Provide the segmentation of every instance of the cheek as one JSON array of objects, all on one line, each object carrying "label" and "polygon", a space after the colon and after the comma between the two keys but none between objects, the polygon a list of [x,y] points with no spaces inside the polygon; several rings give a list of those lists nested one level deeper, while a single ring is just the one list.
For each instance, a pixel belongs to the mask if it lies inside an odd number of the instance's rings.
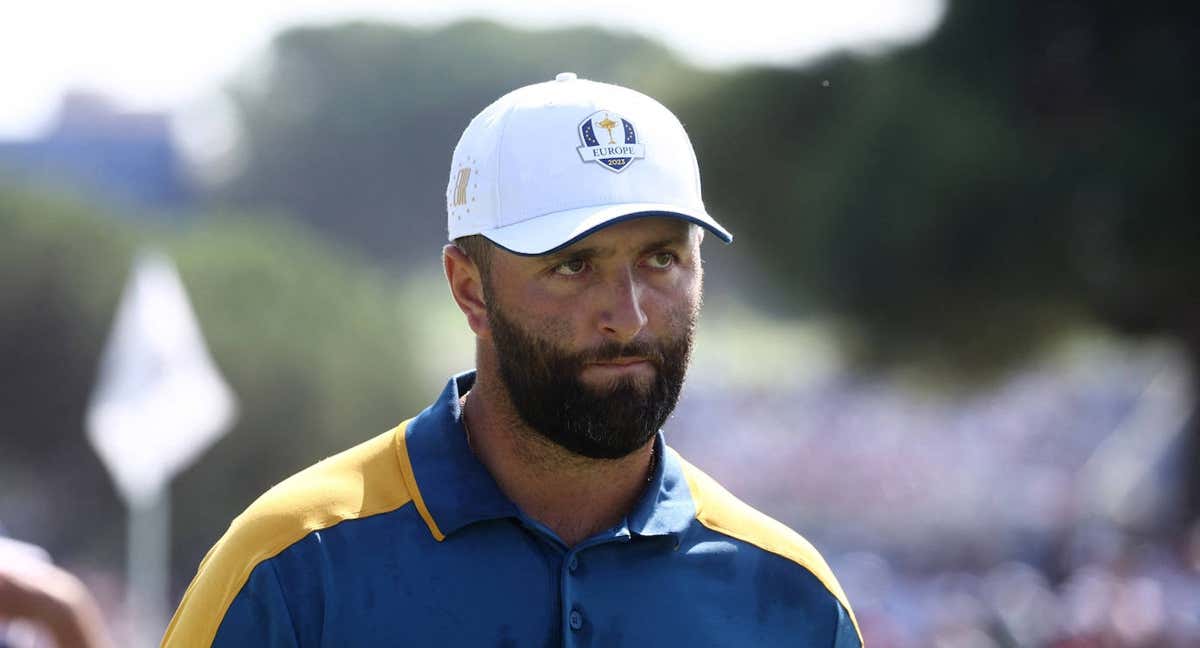
[{"label": "cheek", "polygon": [[679,337],[686,334],[690,335],[695,327],[698,316],[700,304],[698,299],[686,299],[675,305],[671,310],[668,316],[671,337]]},{"label": "cheek", "polygon": [[567,349],[573,347],[572,342],[576,337],[575,333],[578,328],[578,323],[572,321],[564,315],[547,315],[535,323],[538,337],[561,349]]},{"label": "cheek", "polygon": [[570,348],[579,324],[574,318],[578,318],[583,309],[566,304],[542,294],[525,294],[522,302],[523,307],[516,309],[506,309],[506,313],[517,320],[516,323],[539,341],[553,345],[560,349]]},{"label": "cheek", "polygon": [[656,291],[643,304],[652,327],[657,323],[658,335],[665,337],[679,337],[694,327],[701,303],[700,285],[698,281],[682,282],[668,290]]}]

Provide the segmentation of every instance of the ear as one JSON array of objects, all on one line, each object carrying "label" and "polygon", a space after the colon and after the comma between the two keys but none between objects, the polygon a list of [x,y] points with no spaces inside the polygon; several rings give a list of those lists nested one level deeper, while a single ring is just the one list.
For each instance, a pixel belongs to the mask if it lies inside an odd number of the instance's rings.
[{"label": "ear", "polygon": [[487,307],[483,289],[482,279],[478,266],[460,249],[452,243],[443,247],[443,263],[445,273],[453,299],[466,317],[468,325],[477,336],[482,337],[490,333],[487,315]]}]

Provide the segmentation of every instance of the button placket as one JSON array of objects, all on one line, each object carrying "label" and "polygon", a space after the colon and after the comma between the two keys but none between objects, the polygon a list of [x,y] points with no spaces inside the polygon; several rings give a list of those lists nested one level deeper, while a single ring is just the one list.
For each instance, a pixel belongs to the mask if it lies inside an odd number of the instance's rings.
[{"label": "button placket", "polygon": [[584,616],[580,606],[580,590],[581,580],[578,573],[580,562],[578,552],[587,545],[569,550],[562,568],[562,577],[561,583],[564,606],[568,610],[565,621],[567,626],[572,634],[580,632],[584,626]]},{"label": "button placket", "polygon": [[580,553],[595,546],[616,541],[628,542],[629,538],[628,531],[623,529],[623,533],[595,537],[566,551],[565,559],[560,569],[560,594],[563,605],[562,610],[566,612],[564,621],[572,634],[584,632],[586,620],[584,612],[585,606],[583,602],[583,585],[586,580],[587,570],[580,574],[581,562]]}]

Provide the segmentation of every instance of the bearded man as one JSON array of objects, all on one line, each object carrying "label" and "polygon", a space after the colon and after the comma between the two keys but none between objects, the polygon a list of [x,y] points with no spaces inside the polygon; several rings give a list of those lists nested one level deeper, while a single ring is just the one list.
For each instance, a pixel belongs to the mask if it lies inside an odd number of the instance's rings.
[{"label": "bearded man", "polygon": [[660,429],[676,405],[688,363],[702,290],[701,242],[705,230],[728,243],[733,238],[702,206],[696,157],[681,124],[664,106],[640,93],[562,73],[555,80],[514,90],[483,110],[468,126],[455,149],[447,192],[449,244],[442,251],[450,292],[476,338],[476,370],[453,377],[433,405],[397,428],[301,472],[267,492],[243,514],[204,559],[168,629],[163,645],[278,646],[862,646],[861,636],[845,596],[823,559],[802,537],[735,498],[666,445]]}]

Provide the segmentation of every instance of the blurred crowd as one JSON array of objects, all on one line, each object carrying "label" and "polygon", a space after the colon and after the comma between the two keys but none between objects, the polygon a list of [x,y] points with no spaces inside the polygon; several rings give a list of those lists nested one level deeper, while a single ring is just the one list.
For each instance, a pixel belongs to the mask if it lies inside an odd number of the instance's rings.
[{"label": "blurred crowd", "polygon": [[[803,532],[833,564],[872,648],[928,647],[983,648],[1022,646],[1055,648],[1200,646],[1200,523],[1180,523],[1173,508],[1178,500],[1180,429],[1152,431],[1165,441],[1159,453],[1142,453],[1139,465],[1112,461],[1114,445],[1150,435],[1137,422],[1182,421],[1190,410],[1183,365],[1168,352],[1107,349],[1046,362],[974,395],[953,395],[896,381],[839,375],[796,386],[781,375],[779,387],[733,394],[700,376],[690,384],[668,431],[671,444],[738,494]],[[1112,491],[1113,483],[1128,483],[1129,489]],[[1165,382],[1181,389],[1150,389]]]},{"label": "blurred crowd", "polygon": [[[779,376],[774,386],[729,390],[721,378],[698,367],[666,432],[673,446],[742,497],[803,532],[826,555],[849,597],[871,648],[1146,648],[1200,646],[1200,521],[1181,520],[1178,511],[1182,469],[1178,461],[1182,429],[1146,430],[1146,424],[1181,423],[1192,410],[1184,365],[1169,351],[1104,347],[1049,360],[975,393],[948,392],[905,381],[834,372],[819,378]],[[87,569],[82,573],[117,639],[129,633],[117,574]],[[15,643],[22,628],[7,629]],[[1130,438],[1139,452],[1124,450]]]},{"label": "blurred crowd", "polygon": [[1194,538],[1186,547],[1114,536],[1109,553],[1076,557],[1080,563],[1058,576],[1058,565],[1039,566],[1017,561],[1004,562],[982,571],[934,570],[914,571],[891,565],[878,554],[862,552],[839,556],[834,565],[855,606],[862,629],[874,647],[928,646],[974,648],[1014,646],[1061,648],[1154,647],[1200,646],[1200,543]]}]

